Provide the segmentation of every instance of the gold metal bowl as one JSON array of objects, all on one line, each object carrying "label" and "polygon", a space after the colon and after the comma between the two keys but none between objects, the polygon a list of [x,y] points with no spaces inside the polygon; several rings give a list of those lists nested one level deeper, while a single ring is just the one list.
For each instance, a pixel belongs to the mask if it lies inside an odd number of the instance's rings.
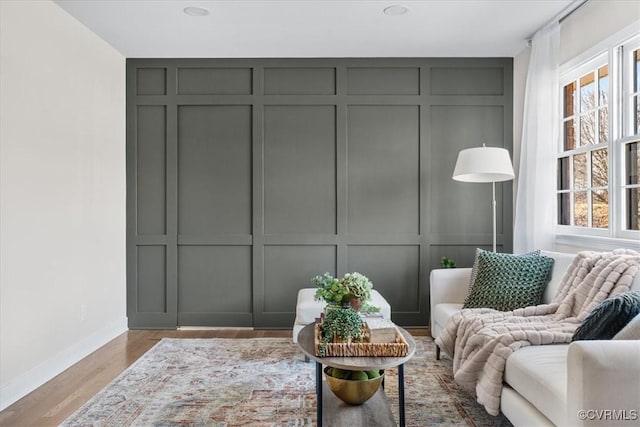
[{"label": "gold metal bowl", "polygon": [[330,390],[339,398],[346,403],[350,405],[361,405],[374,395],[377,391],[384,378],[384,371],[381,371],[380,377],[366,380],[349,380],[336,378],[328,374],[327,372],[330,367],[325,367],[324,369],[326,380]]}]

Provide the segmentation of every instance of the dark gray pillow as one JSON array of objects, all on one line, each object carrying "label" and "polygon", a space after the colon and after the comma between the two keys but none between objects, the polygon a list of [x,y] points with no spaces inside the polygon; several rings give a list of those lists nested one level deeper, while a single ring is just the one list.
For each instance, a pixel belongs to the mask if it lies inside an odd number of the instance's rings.
[{"label": "dark gray pillow", "polygon": [[586,317],[574,333],[571,341],[586,340],[607,340],[611,339],[631,321],[636,316],[640,313],[640,290],[627,292],[607,299],[594,308],[592,312]]}]

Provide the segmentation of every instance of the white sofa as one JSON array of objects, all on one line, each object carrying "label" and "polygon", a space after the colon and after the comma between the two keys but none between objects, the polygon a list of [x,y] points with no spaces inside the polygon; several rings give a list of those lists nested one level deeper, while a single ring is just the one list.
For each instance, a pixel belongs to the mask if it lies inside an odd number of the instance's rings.
[{"label": "white sofa", "polygon": [[[615,425],[625,426],[640,425],[640,341],[611,340],[607,341],[583,341],[557,345],[530,346],[518,350],[507,359],[504,376],[504,386],[501,398],[501,412],[516,426],[592,426]],[[442,330],[451,316],[461,308],[469,289],[471,268],[434,269],[430,276],[431,335],[435,338]],[[555,259],[552,276],[543,296],[543,303],[549,303],[559,286],[561,278],[575,255],[552,252],[541,252]],[[640,272],[634,279],[631,289],[640,289]]]}]

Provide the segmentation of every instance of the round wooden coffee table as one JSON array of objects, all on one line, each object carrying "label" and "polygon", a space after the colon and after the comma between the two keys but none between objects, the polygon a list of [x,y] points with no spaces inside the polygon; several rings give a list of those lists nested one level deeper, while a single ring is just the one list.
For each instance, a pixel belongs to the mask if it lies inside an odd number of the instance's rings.
[{"label": "round wooden coffee table", "polygon": [[348,370],[366,370],[398,368],[399,422],[400,426],[405,427],[404,364],[414,356],[416,348],[415,339],[403,328],[398,327],[409,347],[407,355],[403,357],[320,357],[315,355],[314,338],[314,323],[304,326],[298,336],[298,345],[305,355],[316,362],[316,369],[317,425],[321,427],[325,416],[328,425],[335,426],[337,417],[346,417],[351,425],[360,425],[359,421],[367,420],[366,425],[382,425],[386,426],[395,424],[384,390],[380,390],[368,401],[360,407],[350,407],[342,402],[329,389],[323,390],[323,365]]}]

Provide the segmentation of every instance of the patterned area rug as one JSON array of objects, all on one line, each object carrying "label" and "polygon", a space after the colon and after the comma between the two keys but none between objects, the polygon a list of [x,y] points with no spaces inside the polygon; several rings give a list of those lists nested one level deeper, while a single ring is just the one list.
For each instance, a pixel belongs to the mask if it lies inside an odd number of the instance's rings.
[{"label": "patterned area rug", "polygon": [[[302,354],[288,338],[219,339],[173,339],[165,338],[150,350],[65,421],[62,426],[288,426],[315,426],[315,374],[314,363],[305,361]],[[435,361],[435,347],[432,338],[416,337],[417,349],[415,357],[405,365],[406,421],[409,426],[511,426],[506,418],[489,416],[472,396],[457,386],[452,380],[450,359]],[[397,422],[397,370],[386,370],[386,392],[392,403],[392,410]]]}]

